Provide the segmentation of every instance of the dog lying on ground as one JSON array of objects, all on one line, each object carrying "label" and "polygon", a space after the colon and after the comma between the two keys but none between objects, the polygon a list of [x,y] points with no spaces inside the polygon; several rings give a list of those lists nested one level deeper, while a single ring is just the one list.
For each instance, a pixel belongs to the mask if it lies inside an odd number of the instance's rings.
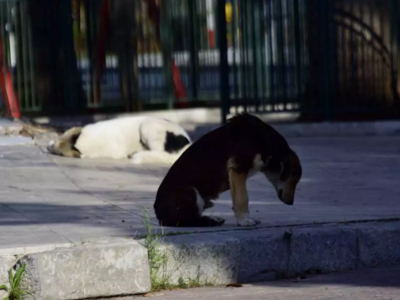
[{"label": "dog lying on ground", "polygon": [[298,156],[289,146],[287,142],[279,133],[256,117],[248,114],[243,114],[234,117],[226,124],[205,135],[188,148],[171,167],[158,189],[154,205],[155,213],[161,226],[182,227],[201,227],[218,226],[224,224],[224,219],[216,217],[202,216],[203,210],[213,206],[212,200],[217,199],[220,193],[230,189],[233,203],[233,208],[238,226],[255,226],[261,222],[250,217],[248,206],[248,196],[246,186],[246,180],[257,172],[262,172],[275,188],[278,198],[287,205],[292,205],[294,201],[295,189],[302,176],[302,168]]},{"label": "dog lying on ground", "polygon": [[56,140],[51,142],[47,148],[50,153],[61,156],[79,158],[110,158],[115,159],[132,158],[132,162],[136,164],[155,163],[163,163],[172,164],[190,145],[191,141],[185,130],[177,124],[160,118],[140,116],[134,116],[102,121],[82,127],[74,127],[68,130]]}]

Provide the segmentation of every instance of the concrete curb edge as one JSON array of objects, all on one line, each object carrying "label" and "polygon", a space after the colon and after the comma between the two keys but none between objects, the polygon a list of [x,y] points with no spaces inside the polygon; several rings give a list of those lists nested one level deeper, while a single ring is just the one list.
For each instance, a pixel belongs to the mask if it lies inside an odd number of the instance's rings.
[{"label": "concrete curb edge", "polygon": [[[172,285],[182,280],[196,280],[201,284],[211,283],[215,285],[221,285],[238,282],[243,283],[277,279],[310,273],[325,273],[400,264],[400,222],[369,222],[349,224],[334,224],[319,226],[303,226],[208,233],[166,236],[158,247],[166,257],[166,264],[159,270]],[[104,296],[115,296],[123,294],[141,294],[150,290],[150,277],[147,251],[140,242],[129,239],[109,239],[101,242],[73,247],[59,248],[38,253],[28,254],[21,257],[9,256],[0,256],[0,285],[6,282],[8,269],[13,266],[17,267],[23,262],[27,264],[25,286],[39,288],[35,295],[36,299],[77,299]],[[92,278],[103,282],[104,290],[100,292],[98,285],[94,290]],[[57,284],[57,290],[49,288],[56,278],[63,278],[63,284]],[[112,289],[116,280],[127,288]],[[80,281],[86,278],[86,287],[79,288],[77,277]],[[114,269],[121,273],[121,267],[125,275],[115,277]],[[58,270],[59,274],[48,273],[51,268]],[[125,263],[131,267],[125,268]]]}]

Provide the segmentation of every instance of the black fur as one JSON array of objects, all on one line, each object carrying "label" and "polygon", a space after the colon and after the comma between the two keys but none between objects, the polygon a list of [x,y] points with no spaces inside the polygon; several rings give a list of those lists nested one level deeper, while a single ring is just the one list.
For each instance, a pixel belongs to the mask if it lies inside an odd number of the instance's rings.
[{"label": "black fur", "polygon": [[164,147],[166,152],[170,153],[174,153],[179,151],[185,146],[191,142],[184,136],[182,135],[175,135],[174,133],[167,131],[166,134],[165,142]]}]

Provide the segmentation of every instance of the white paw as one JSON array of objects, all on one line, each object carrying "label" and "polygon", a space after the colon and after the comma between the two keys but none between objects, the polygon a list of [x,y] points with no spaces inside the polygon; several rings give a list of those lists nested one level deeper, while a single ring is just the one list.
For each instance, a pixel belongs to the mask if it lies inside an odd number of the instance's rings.
[{"label": "white paw", "polygon": [[132,155],[131,162],[134,164],[146,164],[150,162],[152,158],[151,153],[149,152],[144,151],[142,152],[138,152]]},{"label": "white paw", "polygon": [[239,219],[237,220],[237,224],[242,227],[250,227],[255,226],[261,223],[261,221],[248,217],[244,217],[246,218]]},{"label": "white paw", "polygon": [[140,153],[135,153],[137,154],[134,154],[132,159],[131,160],[132,163],[135,164],[142,164],[143,160],[142,155],[141,157]]}]

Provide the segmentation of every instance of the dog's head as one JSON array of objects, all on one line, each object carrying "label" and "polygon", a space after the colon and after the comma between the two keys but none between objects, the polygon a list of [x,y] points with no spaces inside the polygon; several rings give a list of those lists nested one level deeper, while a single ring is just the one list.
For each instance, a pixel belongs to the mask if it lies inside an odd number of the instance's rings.
[{"label": "dog's head", "polygon": [[273,185],[277,193],[278,198],[283,202],[288,205],[293,205],[294,201],[295,191],[297,185],[301,178],[302,174],[302,169],[300,161],[297,155],[294,151],[290,151],[290,153],[282,158],[278,158],[273,156],[268,157],[265,163],[265,165],[261,170],[261,171]]}]

